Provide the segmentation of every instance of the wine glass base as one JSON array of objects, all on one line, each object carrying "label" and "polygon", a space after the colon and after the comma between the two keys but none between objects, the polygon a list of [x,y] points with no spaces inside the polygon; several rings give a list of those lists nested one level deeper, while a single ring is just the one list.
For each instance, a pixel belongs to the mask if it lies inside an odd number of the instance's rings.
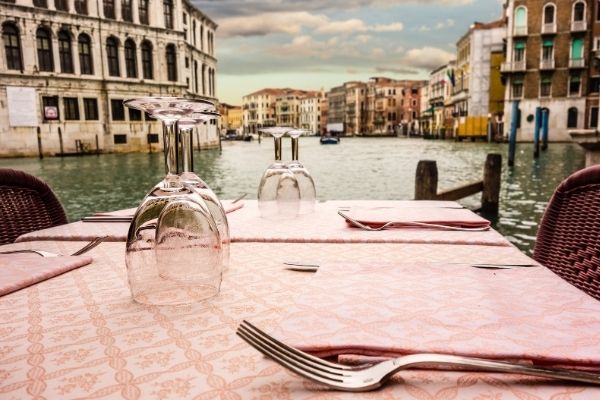
[{"label": "wine glass base", "polygon": [[162,306],[170,306],[190,304],[204,301],[214,297],[219,293],[219,288],[209,285],[205,285],[185,286],[181,285],[176,287],[172,287],[156,290],[141,292],[133,296],[134,301],[140,304]]}]

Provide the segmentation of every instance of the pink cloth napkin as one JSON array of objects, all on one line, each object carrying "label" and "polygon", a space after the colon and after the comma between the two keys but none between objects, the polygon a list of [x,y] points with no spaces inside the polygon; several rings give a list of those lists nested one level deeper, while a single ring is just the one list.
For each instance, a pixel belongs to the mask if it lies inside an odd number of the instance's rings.
[{"label": "pink cloth napkin", "polygon": [[[467,209],[423,207],[419,208],[389,207],[365,208],[367,207],[353,207],[343,213],[347,216],[363,224],[376,228],[381,226],[391,221],[396,222],[390,227],[399,228],[412,228],[426,229],[426,227],[420,226],[410,225],[410,222],[414,222],[436,224],[464,228],[485,228],[490,226],[490,222]],[[352,225],[348,220],[348,225]]]},{"label": "pink cloth napkin", "polygon": [[[131,217],[135,214],[136,208],[129,208],[131,209],[126,209],[108,212],[98,212],[94,213],[94,216],[120,217]],[[229,213],[240,209],[244,206],[244,202],[242,201],[232,204],[227,201],[222,202],[225,213]]]},{"label": "pink cloth napkin", "polygon": [[339,356],[340,360],[360,357],[394,357],[417,353],[443,353],[503,360],[516,360],[545,365],[560,366],[600,371],[600,302],[580,291],[544,267],[491,270],[474,268],[468,265],[423,263],[404,263],[395,265],[323,264],[293,307],[287,312],[274,335],[285,342],[319,356]]},{"label": "pink cloth napkin", "polygon": [[16,254],[0,254],[0,296],[10,293],[56,276],[71,270],[91,263],[93,258],[82,256],[70,256],[42,257],[36,254],[24,253]]}]

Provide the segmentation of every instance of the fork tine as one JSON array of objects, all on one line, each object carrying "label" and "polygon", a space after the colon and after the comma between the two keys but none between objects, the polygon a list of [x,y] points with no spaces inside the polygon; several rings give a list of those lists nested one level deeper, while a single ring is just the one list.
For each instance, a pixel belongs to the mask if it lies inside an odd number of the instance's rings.
[{"label": "fork tine", "polygon": [[91,241],[83,247],[70,255],[74,256],[77,256],[83,254],[97,246],[107,238],[109,236],[103,236],[101,237],[97,237],[93,240]]},{"label": "fork tine", "polygon": [[338,215],[342,216],[345,220],[349,222],[353,225],[355,226],[369,231],[378,230],[378,229],[365,225],[354,219],[350,217],[346,214],[341,211],[338,211]]},{"label": "fork tine", "polygon": [[321,371],[315,370],[308,366],[292,359],[287,356],[286,355],[267,345],[260,339],[254,336],[249,331],[242,329],[237,330],[237,335],[239,336],[251,346],[282,366],[308,379],[330,386],[343,388],[343,380],[341,376],[328,376],[328,374]]},{"label": "fork tine", "polygon": [[240,326],[240,328],[248,330],[249,329],[253,331],[252,334],[266,342],[271,346],[276,348],[301,362],[305,362],[315,367],[331,373],[340,373],[344,371],[354,370],[354,368],[330,362],[301,351],[282,342],[269,335],[249,322],[244,320]]}]

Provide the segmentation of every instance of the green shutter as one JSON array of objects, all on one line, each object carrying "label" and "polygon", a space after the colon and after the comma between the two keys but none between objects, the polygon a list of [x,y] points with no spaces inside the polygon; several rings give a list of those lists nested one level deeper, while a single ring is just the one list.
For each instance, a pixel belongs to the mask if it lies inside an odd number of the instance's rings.
[{"label": "green shutter", "polygon": [[516,9],[515,14],[515,25],[519,27],[522,27],[527,26],[527,11],[525,7],[520,7]]},{"label": "green shutter", "polygon": [[581,38],[576,38],[572,40],[571,47],[571,59],[579,59],[583,58],[583,39]]},{"label": "green shutter", "polygon": [[525,49],[525,41],[516,41],[515,44],[515,49]]},{"label": "green shutter", "polygon": [[543,43],[543,47],[553,47],[553,40],[551,39],[544,39]]}]

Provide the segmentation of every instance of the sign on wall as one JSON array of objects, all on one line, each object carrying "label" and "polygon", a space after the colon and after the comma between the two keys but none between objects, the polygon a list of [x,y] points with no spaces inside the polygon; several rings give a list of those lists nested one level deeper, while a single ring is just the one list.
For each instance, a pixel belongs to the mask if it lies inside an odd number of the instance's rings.
[{"label": "sign on wall", "polygon": [[37,107],[37,97],[35,88],[23,87],[7,87],[7,101],[10,127],[34,127],[38,126]]},{"label": "sign on wall", "polygon": [[47,120],[58,120],[58,108],[55,106],[45,106],[44,109],[44,119]]}]

